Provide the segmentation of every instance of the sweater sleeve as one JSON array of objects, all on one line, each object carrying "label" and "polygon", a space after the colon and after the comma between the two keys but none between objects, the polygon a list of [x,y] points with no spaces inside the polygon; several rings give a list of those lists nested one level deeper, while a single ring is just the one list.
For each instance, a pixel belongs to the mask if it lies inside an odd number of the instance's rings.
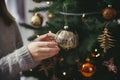
[{"label": "sweater sleeve", "polygon": [[27,70],[36,66],[38,64],[34,62],[31,55],[28,50],[27,47],[28,46],[24,46],[21,48],[16,50],[12,53],[0,59],[0,75],[15,76],[17,75],[15,74],[17,74],[21,71]]},{"label": "sweater sleeve", "polygon": [[16,37],[15,35],[16,39],[16,47],[17,49],[21,47],[22,45],[23,47],[23,43],[22,38],[20,32],[18,28],[19,28],[17,23],[14,23],[15,29],[15,33]]}]

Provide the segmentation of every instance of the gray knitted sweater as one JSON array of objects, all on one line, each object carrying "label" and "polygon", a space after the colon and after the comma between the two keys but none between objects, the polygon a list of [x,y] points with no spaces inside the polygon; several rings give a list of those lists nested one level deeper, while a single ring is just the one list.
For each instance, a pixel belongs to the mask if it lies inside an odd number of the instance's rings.
[{"label": "gray knitted sweater", "polygon": [[14,23],[10,26],[5,25],[1,18],[0,19],[0,80],[19,80],[19,72],[22,71],[26,70],[34,66],[35,66],[35,65],[34,61],[33,61],[31,56],[26,46],[21,47],[23,44],[20,34],[20,32],[19,31],[16,23]]}]

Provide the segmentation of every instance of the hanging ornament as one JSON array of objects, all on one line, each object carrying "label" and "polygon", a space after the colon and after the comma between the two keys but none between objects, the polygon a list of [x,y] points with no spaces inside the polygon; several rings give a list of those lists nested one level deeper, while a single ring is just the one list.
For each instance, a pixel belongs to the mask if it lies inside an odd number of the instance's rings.
[{"label": "hanging ornament", "polygon": [[35,13],[33,17],[32,15],[31,22],[31,24],[34,25],[34,28],[38,28],[42,25],[43,21],[43,18],[41,14],[37,13]]},{"label": "hanging ornament", "polygon": [[103,64],[103,65],[107,67],[109,71],[111,71],[115,73],[117,73],[117,68],[115,64],[114,63],[114,58],[112,58],[108,61],[104,61]]},{"label": "hanging ornament", "polygon": [[80,71],[83,76],[86,77],[92,77],[94,74],[96,70],[96,66],[91,63],[89,58],[87,58],[86,61],[86,63],[82,64],[81,67]]},{"label": "hanging ornament", "polygon": [[[76,48],[78,44],[78,36],[75,31],[75,34],[74,32],[69,30],[67,19],[67,15],[65,13],[64,17],[65,27],[64,25],[64,30],[61,30],[56,33],[55,41],[58,42],[60,47],[64,49],[68,49],[66,50]],[[67,5],[65,2],[63,6],[63,11],[67,12]]]},{"label": "hanging ornament", "polygon": [[104,9],[102,14],[104,19],[109,20],[110,20],[114,19],[117,13],[117,12],[114,8],[113,9],[111,5],[108,5],[108,7]]},{"label": "hanging ornament", "polygon": [[98,40],[100,43],[100,47],[103,48],[103,52],[106,53],[108,49],[114,47],[113,43],[114,39],[113,41],[111,34],[110,36],[111,33],[107,30],[109,29],[105,27],[102,35],[99,35]]},{"label": "hanging ornament", "polygon": [[66,30],[68,29],[68,26],[64,26],[64,30],[61,30],[56,33],[56,37],[55,38],[56,42],[58,42],[60,47],[62,47],[64,49],[69,49],[76,48],[78,43],[78,38],[77,34],[76,34],[71,31]]},{"label": "hanging ornament", "polygon": [[49,13],[48,16],[49,19],[51,19],[55,16],[51,13]]},{"label": "hanging ornament", "polygon": [[33,0],[34,2],[39,3],[42,1],[40,0]]}]

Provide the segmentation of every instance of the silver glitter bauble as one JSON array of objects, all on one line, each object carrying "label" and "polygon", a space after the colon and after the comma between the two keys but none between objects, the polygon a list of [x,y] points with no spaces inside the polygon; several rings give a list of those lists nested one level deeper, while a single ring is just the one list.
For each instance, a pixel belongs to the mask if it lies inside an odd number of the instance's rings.
[{"label": "silver glitter bauble", "polygon": [[63,30],[61,30],[57,32],[56,35],[56,39],[55,37],[56,42],[58,42],[60,47],[62,47],[64,49],[69,49],[76,48],[78,44],[78,38],[77,34],[76,34],[71,31]]}]

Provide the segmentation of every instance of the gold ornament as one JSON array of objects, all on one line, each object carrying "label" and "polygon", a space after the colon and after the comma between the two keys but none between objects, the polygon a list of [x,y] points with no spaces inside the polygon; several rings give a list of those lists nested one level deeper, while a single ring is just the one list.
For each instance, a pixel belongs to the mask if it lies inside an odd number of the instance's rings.
[{"label": "gold ornament", "polygon": [[88,62],[86,59],[87,62],[83,64],[82,65],[80,70],[81,74],[85,77],[92,77],[94,74],[96,70],[96,66],[91,63],[90,64],[90,59]]},{"label": "gold ornament", "polygon": [[35,13],[33,17],[32,15],[31,22],[31,24],[33,24],[35,28],[39,28],[42,24],[43,20],[43,18],[39,13]]},{"label": "gold ornament", "polygon": [[114,19],[117,13],[117,12],[114,8],[110,7],[108,7],[104,9],[102,14],[104,19],[109,20],[110,20]]},{"label": "gold ornament", "polygon": [[48,16],[49,19],[51,19],[55,16],[51,13],[49,13]]},{"label": "gold ornament", "polygon": [[111,35],[109,34],[111,34],[106,27],[105,27],[102,35],[99,35],[98,40],[100,43],[100,47],[103,48],[103,52],[106,53],[108,49],[114,47],[113,42],[115,40],[113,40]]},{"label": "gold ornament", "polygon": [[63,30],[61,30],[56,33],[56,37],[55,38],[56,42],[58,42],[60,47],[62,47],[64,49],[69,49],[76,48],[78,44],[78,38],[77,34],[76,34],[71,31]]}]

